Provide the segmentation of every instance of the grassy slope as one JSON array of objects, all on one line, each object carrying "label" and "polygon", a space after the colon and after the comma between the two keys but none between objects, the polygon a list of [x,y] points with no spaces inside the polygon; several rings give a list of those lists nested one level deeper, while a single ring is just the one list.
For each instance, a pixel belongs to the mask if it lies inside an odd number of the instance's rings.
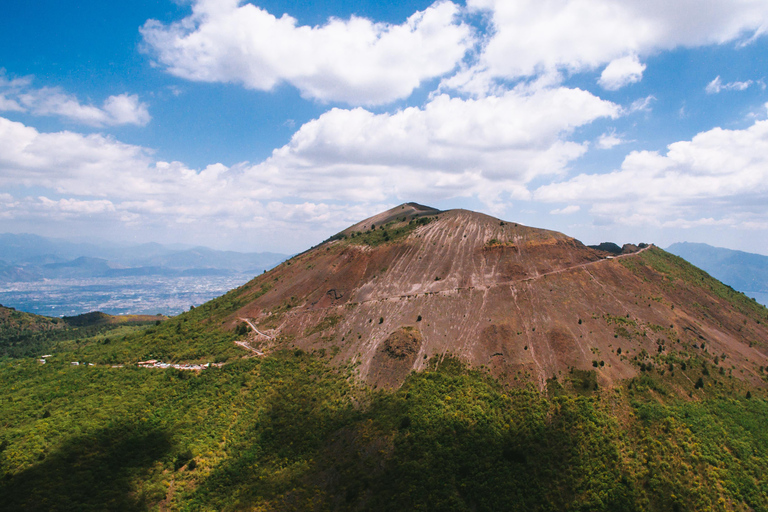
[{"label": "grassy slope", "polygon": [[419,227],[428,224],[438,217],[423,217],[413,218],[409,220],[405,217],[391,221],[383,225],[363,231],[354,231],[347,234],[341,233],[330,238],[329,240],[348,240],[349,243],[360,245],[376,246],[404,239]]},{"label": "grassy slope", "polygon": [[71,367],[62,358],[40,367],[27,360],[0,366],[0,388],[7,390],[0,416],[1,510],[147,510],[163,505],[178,510],[650,510],[768,509],[768,485],[761,476],[768,465],[768,404],[761,399],[709,394],[697,401],[681,400],[666,392],[661,378],[645,375],[628,386],[582,396],[568,391],[567,382],[549,397],[534,390],[509,390],[481,373],[447,359],[431,371],[412,375],[398,392],[371,391],[352,384],[346,369],[332,371],[322,360],[292,351],[264,359],[249,359],[198,374],[129,368]]},{"label": "grassy slope", "polygon": [[[96,312],[74,317],[54,318],[23,312],[0,306],[0,359],[41,356],[49,352],[71,349],[81,340],[98,336],[124,336],[156,321],[146,316],[113,316]],[[159,320],[167,317],[158,317]]]}]

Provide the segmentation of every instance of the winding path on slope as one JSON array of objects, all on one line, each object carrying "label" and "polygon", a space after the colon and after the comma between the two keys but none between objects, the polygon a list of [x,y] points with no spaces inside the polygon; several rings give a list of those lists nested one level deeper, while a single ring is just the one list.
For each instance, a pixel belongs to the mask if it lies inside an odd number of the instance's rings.
[{"label": "winding path on slope", "polygon": [[239,317],[239,319],[245,322],[259,335],[264,336],[269,339],[274,339],[274,337],[268,335],[258,330],[256,326],[249,320],[247,318]]},{"label": "winding path on slope", "polygon": [[[621,259],[638,255],[654,246],[651,244],[635,252],[611,256],[597,260],[570,266],[528,277],[486,285],[482,285],[450,288],[426,293],[433,294],[449,294],[457,291],[476,290],[484,291],[489,289],[537,280],[552,275],[563,273],[568,271],[581,269],[607,261]],[[355,302],[349,304],[363,304],[385,300],[396,299],[403,299],[417,296],[421,293],[413,293],[409,294],[376,297]],[[323,309],[329,309],[337,306],[331,306]],[[302,311],[297,309],[296,314]]]},{"label": "winding path on slope", "polygon": [[[247,350],[254,352],[258,356],[263,356],[266,354],[264,352],[249,345],[246,341],[239,340],[234,342],[237,345]],[[254,324],[248,319],[243,317],[238,318],[243,321],[249,325],[257,334],[265,337],[271,340],[275,338],[266,334],[258,330]]]},{"label": "winding path on slope", "polygon": [[653,247],[653,243],[635,252],[625,254],[621,254],[616,256],[611,256],[601,259],[567,267],[525,278],[504,283],[500,283],[494,286],[504,285],[519,282],[524,282],[534,280],[551,275],[560,273],[571,270],[582,268],[606,261],[620,259],[640,254]]},{"label": "winding path on slope", "polygon": [[[537,280],[552,275],[563,273],[569,271],[583,269],[601,263],[636,256],[656,246],[650,244],[635,252],[613,256],[609,256],[602,259],[574,265],[543,273],[519,279],[488,285],[449,288],[432,292],[423,292],[432,295],[440,295],[469,290],[478,290],[483,291],[503,286],[508,286]],[[423,293],[409,293],[411,294],[383,296],[347,303],[349,305],[358,305],[376,302],[394,300],[402,300],[418,296]],[[340,307],[337,305],[320,308],[304,307],[306,308],[296,308],[286,314],[287,317],[291,317],[309,312],[327,310]],[[275,338],[266,334],[258,330],[254,324],[248,319],[240,317],[240,319],[246,322],[256,333],[271,340]]]}]

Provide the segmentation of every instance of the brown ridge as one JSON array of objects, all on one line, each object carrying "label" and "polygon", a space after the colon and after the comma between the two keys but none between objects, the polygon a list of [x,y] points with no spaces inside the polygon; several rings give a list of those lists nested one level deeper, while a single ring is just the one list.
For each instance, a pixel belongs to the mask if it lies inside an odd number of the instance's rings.
[{"label": "brown ridge", "polygon": [[[603,386],[638,374],[637,357],[674,347],[688,349],[705,338],[709,353],[725,354],[730,364],[747,372],[739,377],[760,384],[757,367],[768,363],[764,341],[768,339],[768,324],[738,310],[725,300],[697,286],[668,286],[667,277],[643,264],[644,255],[662,252],[653,246],[614,257],[560,233],[528,227],[467,210],[440,211],[413,203],[407,203],[353,225],[328,242],[290,260],[243,287],[242,296],[253,298],[229,318],[230,328],[246,318],[263,334],[276,338],[273,344],[324,351],[338,363],[355,362],[361,378],[374,385],[399,386],[410,371],[424,369],[431,357],[451,354],[512,383],[534,382],[543,388],[547,379],[576,369],[593,370],[600,360],[598,378]],[[381,239],[385,231],[391,238]]]}]

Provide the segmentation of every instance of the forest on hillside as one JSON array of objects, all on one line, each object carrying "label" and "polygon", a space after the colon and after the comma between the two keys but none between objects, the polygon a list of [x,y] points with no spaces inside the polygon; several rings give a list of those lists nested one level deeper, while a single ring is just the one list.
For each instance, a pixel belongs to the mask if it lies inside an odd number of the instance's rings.
[{"label": "forest on hillside", "polygon": [[27,359],[0,364],[0,385],[6,392],[0,414],[1,510],[645,510],[758,510],[768,508],[768,485],[762,476],[768,464],[768,402],[708,385],[694,401],[676,397],[653,371],[613,389],[594,389],[587,372],[548,382],[546,393],[532,388],[513,389],[450,358],[434,361],[430,371],[411,375],[397,391],[373,390],[355,383],[350,368],[331,368],[320,356],[286,350],[267,358],[250,358],[200,372],[71,365],[63,354],[42,365]]}]

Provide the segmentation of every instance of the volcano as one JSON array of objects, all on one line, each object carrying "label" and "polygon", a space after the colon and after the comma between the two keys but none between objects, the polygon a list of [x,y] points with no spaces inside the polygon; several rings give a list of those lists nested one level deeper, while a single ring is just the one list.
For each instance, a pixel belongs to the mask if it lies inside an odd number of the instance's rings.
[{"label": "volcano", "polygon": [[[453,356],[510,384],[546,386],[546,382],[577,370],[595,372],[595,383],[606,387],[652,368],[674,374],[675,363],[692,354],[739,372],[739,379],[763,386],[763,367],[767,367],[768,310],[683,261],[652,245],[625,245],[620,255],[588,246],[562,233],[529,227],[467,210],[442,211],[409,202],[353,225],[318,246],[296,256],[233,292],[241,306],[224,320],[223,328],[234,329],[250,326],[247,343],[261,353],[277,348],[293,348],[323,354],[337,364],[353,364],[360,379],[373,386],[398,387],[410,372],[423,370],[434,357]],[[693,384],[680,377],[676,385],[685,390]]]},{"label": "volcano", "polygon": [[7,393],[0,411],[0,492],[5,510],[302,510],[369,511],[416,510],[607,511],[768,510],[764,473],[768,463],[768,347],[768,309],[654,245],[604,243],[591,248],[568,236],[464,210],[441,211],[409,202],[358,223],[226,294],[167,320],[109,329],[99,314],[53,329],[63,321],[8,310],[0,338],[0,386]]}]

